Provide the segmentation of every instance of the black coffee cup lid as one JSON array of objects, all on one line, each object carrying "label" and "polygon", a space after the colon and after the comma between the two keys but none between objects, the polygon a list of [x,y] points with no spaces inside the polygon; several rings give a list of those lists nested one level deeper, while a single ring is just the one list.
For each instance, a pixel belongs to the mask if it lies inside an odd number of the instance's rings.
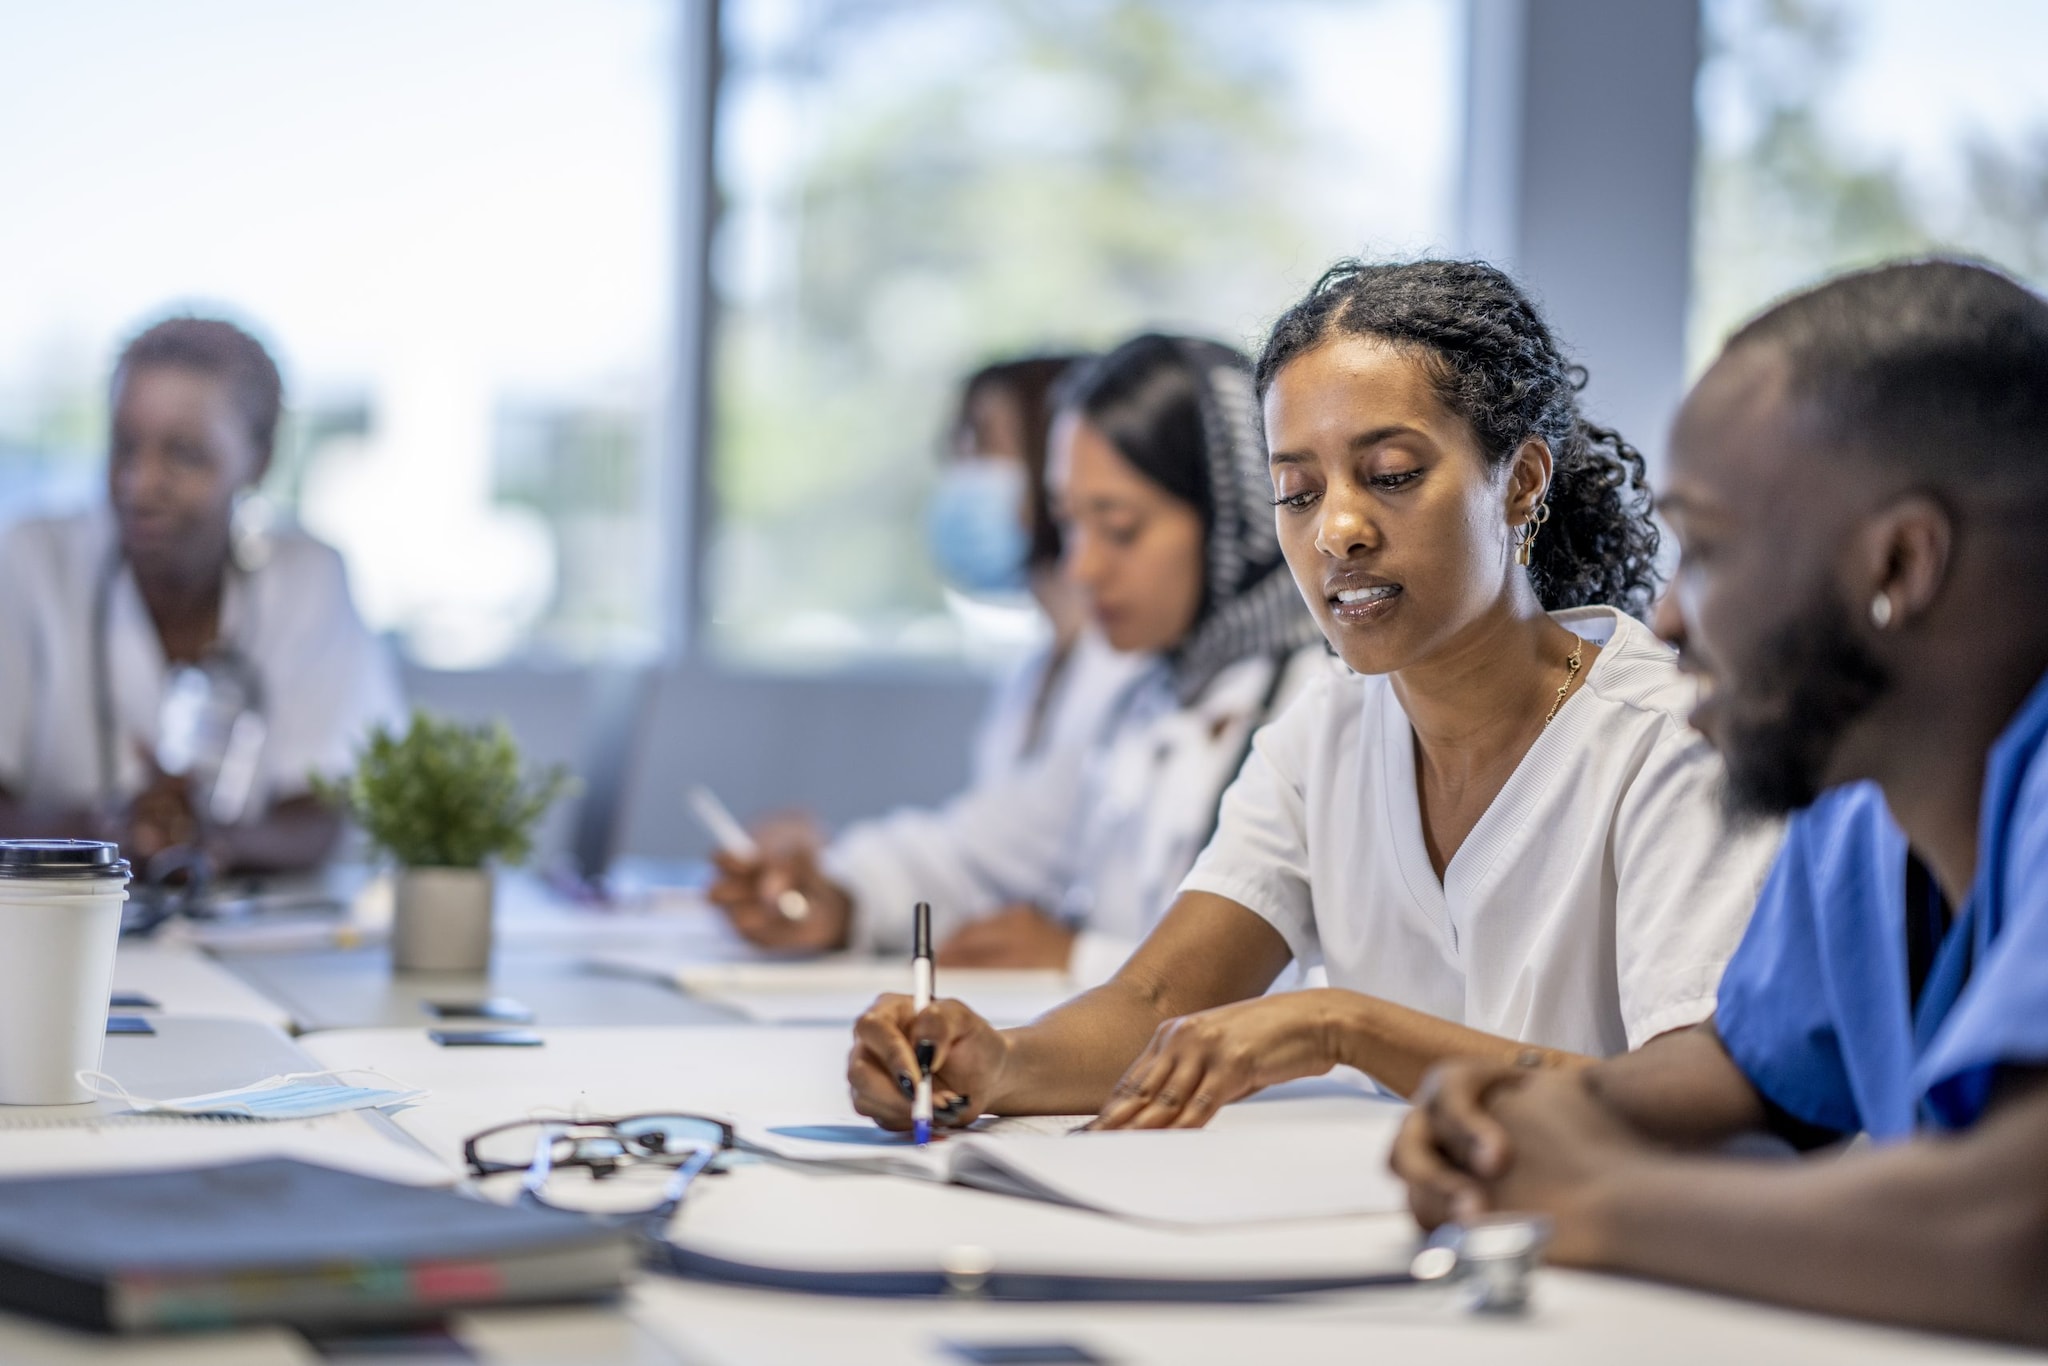
[{"label": "black coffee cup lid", "polygon": [[129,864],[121,858],[118,844],[97,841],[48,839],[0,840],[0,879],[127,879],[131,872]]}]

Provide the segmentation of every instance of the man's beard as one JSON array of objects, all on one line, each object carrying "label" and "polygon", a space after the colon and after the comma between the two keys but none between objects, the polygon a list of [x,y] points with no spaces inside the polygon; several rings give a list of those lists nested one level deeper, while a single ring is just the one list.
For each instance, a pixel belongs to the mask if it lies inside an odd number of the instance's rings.
[{"label": "man's beard", "polygon": [[1729,816],[1744,820],[1779,816],[1811,804],[1824,789],[1826,771],[1844,732],[1890,689],[1891,675],[1857,637],[1847,610],[1832,595],[1825,595],[1764,643],[1754,679],[1728,698],[1722,750],[1727,775],[1722,797]]}]

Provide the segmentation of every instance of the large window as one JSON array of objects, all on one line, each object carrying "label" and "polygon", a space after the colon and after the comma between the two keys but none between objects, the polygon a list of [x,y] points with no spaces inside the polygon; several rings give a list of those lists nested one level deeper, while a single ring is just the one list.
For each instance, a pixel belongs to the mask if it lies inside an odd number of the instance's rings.
[{"label": "large window", "polygon": [[711,258],[715,311],[710,537],[704,560],[709,640],[724,657],[796,668],[867,658],[957,657],[973,614],[949,610],[923,547],[921,510],[958,374],[1001,352],[1106,343],[1148,324],[1191,329],[1244,345],[1334,257],[1440,245],[1449,229],[1461,95],[1463,5],[1454,0],[727,0],[721,11],[724,75],[716,112],[716,178],[723,208]]},{"label": "large window", "polygon": [[668,379],[674,244],[675,7],[672,0],[358,0],[338,5],[263,0],[120,1],[8,3],[0,55],[0,518],[97,497],[103,453],[105,380],[122,338],[167,310],[223,310],[256,326],[285,364],[292,414],[271,491],[345,554],[362,610],[428,665],[457,666],[648,648],[663,617],[662,501],[653,495]]},{"label": "large window", "polygon": [[1695,366],[1706,363],[1730,328],[1775,297],[1827,273],[1906,253],[1948,249],[1986,256],[2038,282],[2048,282],[2048,87],[2040,61],[2048,46],[2048,6],[2028,0],[1707,0],[1707,59],[1700,79],[1701,152],[1691,349]]}]

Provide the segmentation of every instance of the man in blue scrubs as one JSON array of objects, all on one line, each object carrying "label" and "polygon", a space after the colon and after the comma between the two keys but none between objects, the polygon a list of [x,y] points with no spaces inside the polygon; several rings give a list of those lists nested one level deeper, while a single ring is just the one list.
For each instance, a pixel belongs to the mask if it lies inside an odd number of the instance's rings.
[{"label": "man in blue scrubs", "polygon": [[[1434,1076],[1394,1153],[1425,1225],[1497,1208],[1548,1212],[1556,1221],[1555,1258],[1872,1319],[2048,1343],[2048,691],[2048,303],[1991,269],[1921,261],[1844,277],[1780,304],[1741,330],[1688,397],[1675,428],[1665,512],[1684,551],[1658,624],[1704,683],[1694,720],[1725,755],[1730,805],[1753,814],[1797,812],[1744,942],[1725,972],[1714,1020],[1621,1058],[1566,1072],[1455,1064]],[[1869,1134],[1869,1147],[1800,1160],[1731,1156],[1729,1140],[1764,1130],[1809,1150]]]}]

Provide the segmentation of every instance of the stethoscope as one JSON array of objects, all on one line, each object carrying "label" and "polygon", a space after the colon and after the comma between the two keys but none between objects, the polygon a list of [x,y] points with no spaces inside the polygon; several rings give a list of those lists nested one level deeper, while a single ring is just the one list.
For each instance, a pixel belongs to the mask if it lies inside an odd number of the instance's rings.
[{"label": "stethoscope", "polygon": [[[224,684],[234,692],[235,708],[208,792],[195,814],[203,826],[235,824],[247,809],[268,729],[261,678],[245,652],[227,639],[211,646],[199,664],[184,667],[203,677],[209,695]],[[117,544],[103,560],[95,587],[91,617],[90,666],[97,755],[98,794],[101,810],[112,810],[117,801],[119,760],[111,643],[113,596],[125,563]],[[181,846],[161,851],[144,869],[143,883],[162,887],[179,874],[185,874],[188,897],[195,896],[209,873],[198,850]],[[245,572],[231,561],[229,574]]]}]

